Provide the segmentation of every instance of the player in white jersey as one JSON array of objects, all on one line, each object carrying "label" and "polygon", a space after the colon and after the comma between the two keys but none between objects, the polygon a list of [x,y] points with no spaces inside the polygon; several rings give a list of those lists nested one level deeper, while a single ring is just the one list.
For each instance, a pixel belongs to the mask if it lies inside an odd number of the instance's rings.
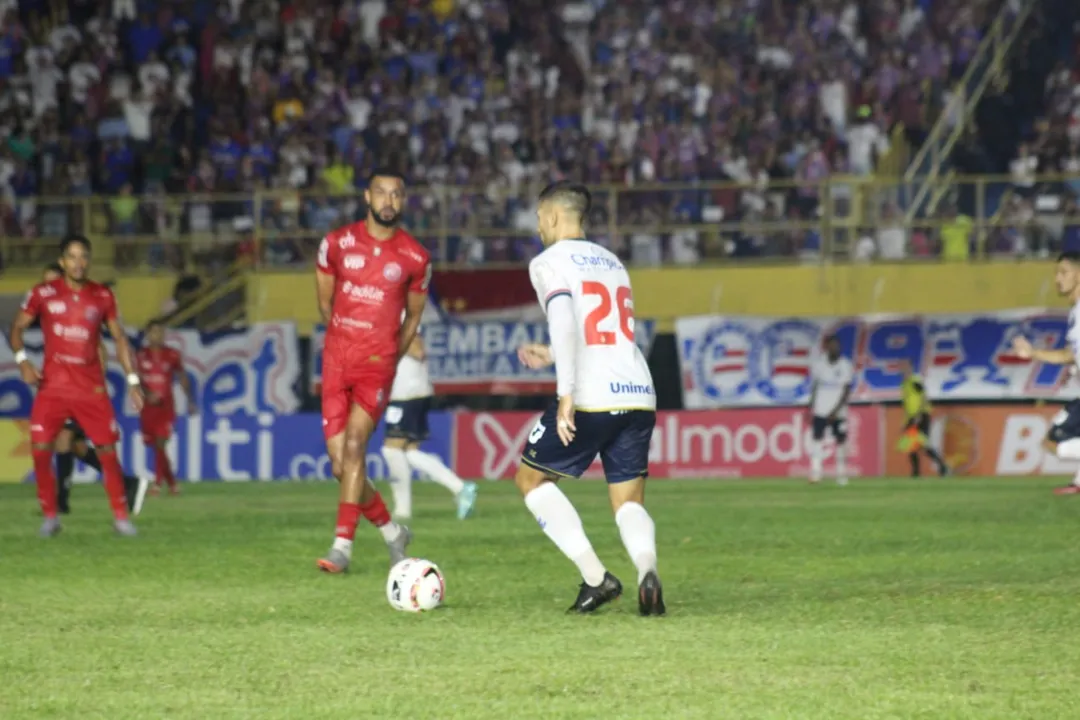
[{"label": "player in white jersey", "polygon": [[[1080,371],[1080,252],[1064,252],[1059,256],[1056,264],[1055,281],[1058,293],[1071,301],[1072,307],[1069,313],[1065,347],[1058,349],[1035,348],[1027,338],[1019,336],[1013,340],[1013,349],[1019,357],[1049,364],[1072,365],[1071,372]],[[1080,460],[1080,400],[1074,399],[1065,405],[1064,409],[1055,416],[1044,443],[1045,449],[1062,459]],[[1069,485],[1055,489],[1055,494],[1066,495],[1080,494],[1080,470]]]},{"label": "player in white jersey", "polygon": [[812,385],[808,407],[812,418],[811,476],[809,480],[813,483],[820,482],[823,468],[825,430],[829,430],[836,444],[835,450],[836,480],[839,485],[847,485],[845,461],[846,457],[848,402],[854,378],[854,370],[851,361],[841,355],[839,340],[833,335],[825,340],[825,355],[820,357],[814,362],[811,372]]},{"label": "player in white jersey", "polygon": [[391,477],[395,519],[406,520],[412,516],[412,471],[416,470],[451,491],[456,498],[458,519],[466,519],[474,510],[478,489],[476,483],[464,482],[435,455],[419,449],[420,443],[428,438],[429,430],[427,417],[431,407],[434,391],[427,368],[425,349],[421,336],[417,334],[409,348],[398,364],[390,395],[390,400],[384,415],[386,422],[386,437],[382,450]]},{"label": "player in white jersey", "polygon": [[521,361],[532,369],[555,364],[558,399],[542,416],[529,435],[514,482],[545,533],[578,568],[584,580],[571,611],[589,613],[620,596],[623,586],[601,563],[584,531],[580,516],[556,483],[563,478],[578,478],[600,455],[616,520],[624,546],[638,571],[640,614],[661,616],[665,611],[661,585],[656,570],[655,524],[643,506],[650,442],[655,422],[656,397],[649,368],[634,339],[633,299],[628,274],[619,259],[605,248],[585,240],[582,224],[592,200],[585,186],[563,182],[547,187],[539,197],[538,226],[545,250],[530,262],[530,278],[548,319],[550,346],[531,344],[518,349]]}]

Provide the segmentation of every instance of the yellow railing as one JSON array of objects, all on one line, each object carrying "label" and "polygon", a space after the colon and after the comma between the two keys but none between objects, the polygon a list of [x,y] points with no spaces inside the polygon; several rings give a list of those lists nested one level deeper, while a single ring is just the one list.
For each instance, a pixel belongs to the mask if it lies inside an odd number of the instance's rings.
[{"label": "yellow railing", "polygon": [[954,88],[960,107],[945,107],[919,150],[908,166],[904,176],[907,187],[907,213],[910,218],[927,210],[932,213],[936,208],[937,202],[931,192],[941,186],[938,182],[943,166],[955,145],[962,137],[989,84],[1005,70],[1005,62],[1015,40],[1034,6],[1034,0],[1024,0],[1013,15],[1009,2],[1003,6],[969,64],[964,75]]},{"label": "yellow railing", "polygon": [[[733,183],[596,186],[589,221],[590,237],[643,264],[750,260],[829,261],[850,257],[864,235],[872,236],[883,226],[900,226],[916,242],[912,249],[916,257],[934,245],[937,231],[950,222],[942,212],[929,217],[911,217],[902,206],[904,179],[880,175],[876,177],[835,176],[820,182],[771,182],[764,186]],[[25,269],[34,272],[56,257],[57,242],[66,231],[82,231],[94,241],[96,266],[115,266],[120,273],[149,270],[171,273],[182,268],[239,266],[270,270],[309,264],[325,231],[363,216],[362,197],[307,193],[257,193],[253,195],[199,195],[171,197],[165,205],[154,205],[160,230],[118,221],[108,211],[108,198],[40,198],[34,201],[34,224],[40,237],[0,237],[0,256],[6,271]],[[536,187],[511,196],[502,188],[477,189],[439,186],[410,189],[403,214],[406,227],[430,249],[437,264],[462,265],[524,262],[537,251],[533,214]],[[1009,213],[999,212],[1012,192],[1009,177],[949,177],[928,183],[932,197],[956,197],[979,239],[974,258],[993,253],[996,232],[1012,227]],[[1065,206],[1066,188],[1080,191],[1080,177],[1040,177],[1046,197]],[[659,238],[660,257],[647,251],[652,237]],[[1045,225],[1060,236],[1060,221],[1050,220]],[[696,247],[697,252],[676,252],[678,248]]]}]

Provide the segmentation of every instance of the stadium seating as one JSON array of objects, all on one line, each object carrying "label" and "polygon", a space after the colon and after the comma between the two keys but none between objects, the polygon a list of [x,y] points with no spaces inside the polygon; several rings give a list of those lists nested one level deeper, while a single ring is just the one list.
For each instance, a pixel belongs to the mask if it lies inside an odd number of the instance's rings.
[{"label": "stadium seating", "polygon": [[[821,201],[827,195],[841,217],[854,203],[843,188],[823,189],[826,177],[867,177],[889,146],[888,130],[901,120],[913,138],[938,114],[946,89],[960,74],[1001,2],[992,0],[706,2],[702,0],[549,3],[542,0],[367,0],[353,4],[196,1],[183,16],[170,5],[139,14],[138,2],[25,4],[5,15],[0,33],[0,117],[9,133],[0,156],[1,234],[23,240],[5,262],[37,262],[32,240],[80,230],[113,238],[113,260],[120,266],[182,267],[194,259],[289,265],[307,262],[320,232],[363,212],[355,195],[374,166],[399,167],[418,190],[408,199],[409,224],[442,260],[464,262],[520,261],[533,255],[531,199],[539,185],[563,176],[630,190],[598,194],[593,220],[596,236],[636,263],[692,263],[705,255],[819,257]],[[737,233],[706,233],[699,227],[723,221],[756,224]],[[735,181],[739,188],[701,190],[708,183]]]}]

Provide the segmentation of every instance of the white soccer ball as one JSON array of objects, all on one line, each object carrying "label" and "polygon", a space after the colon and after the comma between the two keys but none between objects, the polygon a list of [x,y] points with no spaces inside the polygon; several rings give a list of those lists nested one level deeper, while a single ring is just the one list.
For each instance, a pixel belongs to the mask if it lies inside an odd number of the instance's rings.
[{"label": "white soccer ball", "polygon": [[427,560],[416,558],[407,558],[394,566],[390,571],[387,584],[387,598],[391,606],[400,611],[417,613],[432,610],[441,605],[445,595],[445,581],[441,572],[435,564]]}]

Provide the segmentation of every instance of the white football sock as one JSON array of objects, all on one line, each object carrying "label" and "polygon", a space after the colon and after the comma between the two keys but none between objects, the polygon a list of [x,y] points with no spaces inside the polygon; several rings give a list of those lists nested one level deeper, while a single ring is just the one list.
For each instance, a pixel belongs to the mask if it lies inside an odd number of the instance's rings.
[{"label": "white football sock", "polygon": [[811,440],[810,454],[811,466],[811,479],[817,481],[821,479],[823,467],[823,445],[821,441]]},{"label": "white football sock", "polygon": [[412,489],[411,484],[411,469],[405,453],[402,449],[394,447],[383,447],[382,452],[390,477],[390,481],[393,500],[393,509],[392,513],[395,517],[410,518],[411,514]]},{"label": "white football sock", "polygon": [[846,478],[847,473],[846,468],[846,447],[841,444],[837,444],[834,454],[837,478]]},{"label": "white football sock", "polygon": [[603,581],[606,570],[596,554],[584,531],[582,523],[576,509],[557,485],[551,482],[545,482],[525,495],[525,504],[535,517],[543,531],[570,560],[575,563],[587,584],[594,587],[599,586]]},{"label": "white football sock", "polygon": [[627,502],[622,505],[614,517],[625,547],[638,572],[638,583],[640,584],[647,573],[656,571],[657,557],[654,522],[644,507],[637,502]]},{"label": "white football sock", "polygon": [[399,536],[401,532],[401,526],[397,523],[392,521],[378,528],[385,542],[389,543],[395,541]]},{"label": "white football sock", "polygon": [[353,541],[344,538],[336,537],[331,547],[344,553],[347,557],[351,558],[351,554],[353,545]]},{"label": "white football sock", "polygon": [[405,456],[408,462],[412,467],[425,475],[433,481],[443,486],[456,495],[463,489],[464,483],[455,473],[446,466],[438,456],[416,449],[411,449],[405,452]]},{"label": "white football sock", "polygon": [[1080,459],[1080,438],[1072,438],[1058,443],[1056,447],[1056,454],[1058,458],[1065,459]]}]

